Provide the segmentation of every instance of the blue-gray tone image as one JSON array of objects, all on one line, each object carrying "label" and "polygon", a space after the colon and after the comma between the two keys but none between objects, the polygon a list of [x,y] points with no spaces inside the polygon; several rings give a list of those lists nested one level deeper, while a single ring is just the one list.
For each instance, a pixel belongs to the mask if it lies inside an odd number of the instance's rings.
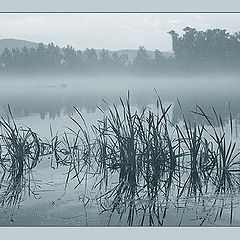
[{"label": "blue-gray tone image", "polygon": [[141,226],[175,227],[190,226],[215,227],[240,226],[240,205],[239,201],[240,183],[240,91],[240,13],[234,13],[0,13],[0,198],[0,226],[80,226],[104,227]]}]

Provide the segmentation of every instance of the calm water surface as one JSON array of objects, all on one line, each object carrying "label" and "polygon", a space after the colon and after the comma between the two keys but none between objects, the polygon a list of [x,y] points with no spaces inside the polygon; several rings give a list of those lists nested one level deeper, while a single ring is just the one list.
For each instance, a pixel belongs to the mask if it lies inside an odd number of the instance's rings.
[{"label": "calm water surface", "polygon": [[[72,116],[77,119],[73,105],[79,109],[89,125],[97,123],[97,120],[102,118],[103,114],[97,108],[98,106],[105,111],[107,107],[103,99],[110,105],[114,103],[120,108],[119,97],[126,98],[128,89],[130,93],[131,104],[134,110],[141,109],[145,107],[155,108],[157,96],[155,90],[162,99],[164,106],[172,104],[171,115],[173,122],[180,122],[182,113],[176,102],[178,98],[181,102],[184,113],[191,121],[193,117],[190,111],[195,109],[195,104],[199,104],[209,113],[214,106],[227,123],[229,116],[229,100],[231,104],[231,111],[234,119],[238,119],[240,112],[240,102],[239,81],[235,78],[228,79],[200,78],[173,79],[133,78],[60,78],[58,79],[1,79],[0,84],[0,115],[6,117],[8,112],[7,105],[9,104],[17,124],[29,126],[43,138],[50,138],[50,124],[54,133],[67,131],[67,127],[76,128],[75,123],[68,117]],[[0,225],[49,225],[79,225],[83,226],[87,225],[96,226],[107,225],[108,215],[99,215],[99,208],[93,204],[88,208],[87,215],[83,206],[83,188],[73,189],[76,183],[72,181],[64,193],[64,185],[68,168],[50,169],[49,158],[43,159],[35,173],[35,177],[41,187],[38,192],[41,199],[37,200],[32,197],[27,197],[19,209],[7,210],[3,207],[0,212],[5,214],[0,219]],[[195,214],[186,215],[185,225],[197,225],[198,220],[192,221]],[[177,224],[173,212],[169,210],[169,219],[167,225]],[[121,225],[116,217],[113,221],[113,225]],[[235,224],[240,225],[237,214],[235,218]],[[226,219],[219,222],[219,224],[226,225],[227,214]],[[235,128],[235,134],[238,135],[238,124]],[[89,190],[90,195],[95,193]]]}]

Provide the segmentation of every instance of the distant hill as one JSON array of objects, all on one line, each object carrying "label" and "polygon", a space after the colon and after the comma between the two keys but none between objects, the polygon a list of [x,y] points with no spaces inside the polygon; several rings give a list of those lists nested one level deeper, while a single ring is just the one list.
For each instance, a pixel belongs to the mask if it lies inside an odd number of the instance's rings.
[{"label": "distant hill", "polygon": [[39,43],[23,40],[8,38],[10,39],[0,39],[0,53],[6,48],[8,48],[10,50],[16,48],[22,49],[25,45],[28,48],[37,48]]},{"label": "distant hill", "polygon": [[[10,50],[16,48],[22,49],[25,45],[28,48],[37,48],[39,43],[33,42],[30,41],[17,39],[10,38],[8,39],[0,39],[0,53],[6,48],[8,48]],[[128,55],[130,61],[131,61],[136,57],[137,53],[137,49],[124,49],[120,50],[116,50],[116,51],[109,50],[110,53],[114,53],[115,52],[120,55]],[[168,57],[173,55],[173,52],[161,51],[162,52],[164,56]],[[154,51],[148,51],[148,54],[152,57],[154,57]],[[96,49],[97,53],[99,54],[101,50],[102,49]]]}]

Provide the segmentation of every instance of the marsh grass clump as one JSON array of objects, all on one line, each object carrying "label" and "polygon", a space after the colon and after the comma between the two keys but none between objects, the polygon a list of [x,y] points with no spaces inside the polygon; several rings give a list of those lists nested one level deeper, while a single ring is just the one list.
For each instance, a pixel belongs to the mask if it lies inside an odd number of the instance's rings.
[{"label": "marsh grass clump", "polygon": [[[204,196],[218,197],[221,193],[232,197],[239,189],[239,153],[236,148],[237,143],[232,140],[232,118],[230,112],[230,140],[226,135],[222,120],[213,108],[213,118],[206,115],[202,108],[198,106],[192,114],[202,118],[200,122],[190,122],[183,116],[183,124],[173,124],[169,116],[170,105],[164,108],[160,98],[157,98],[157,109],[155,113],[150,107],[142,110],[132,111],[129,95],[125,101],[120,98],[121,109],[115,106],[109,107],[107,113],[100,109],[104,115],[103,119],[98,121],[98,124],[91,126],[94,134],[93,140],[85,143],[92,146],[92,156],[94,161],[96,181],[93,188],[99,188],[99,194],[97,198],[103,210],[110,212],[109,224],[113,214],[119,214],[120,218],[127,215],[127,223],[131,226],[135,224],[146,225],[163,225],[168,211],[172,207],[186,208],[190,202],[205,206]],[[203,124],[203,120],[209,124]]]},{"label": "marsh grass clump", "polygon": [[34,190],[36,186],[33,183],[32,171],[37,165],[40,160],[41,150],[41,141],[37,134],[29,128],[18,127],[14,121],[10,108],[9,109],[10,116],[7,120],[2,118],[0,122],[1,132],[0,136],[1,154],[0,158],[1,166],[1,180],[0,184],[1,190],[1,198],[0,200],[2,204],[6,203],[9,205],[14,205],[19,204],[21,200],[24,192],[27,190],[29,195],[34,194]]},{"label": "marsh grass clump", "polygon": [[36,190],[39,185],[37,185],[34,178],[33,169],[35,169],[44,156],[46,160],[50,159],[49,165],[53,168],[58,168],[62,166],[68,167],[65,188],[70,179],[76,179],[77,183],[76,187],[80,185],[84,180],[87,184],[88,173],[91,166],[90,156],[92,150],[89,136],[87,130],[83,128],[73,119],[81,130],[76,132],[72,129],[68,128],[69,132],[61,134],[56,133],[54,136],[50,125],[50,140],[43,140],[34,132],[30,128],[22,126],[18,127],[12,115],[10,107],[8,107],[9,113],[9,117],[6,119],[2,118],[0,121],[0,164],[0,201],[2,205],[6,204],[10,206],[15,206],[21,202],[25,194],[37,196]]},{"label": "marsh grass clump", "polygon": [[160,219],[160,206],[166,204],[171,192],[170,189],[177,186],[175,176],[179,174],[178,164],[183,155],[178,141],[172,138],[168,128],[171,123],[168,118],[167,114],[171,106],[164,109],[160,100],[157,100],[158,109],[162,114],[155,115],[150,109],[144,109],[139,113],[136,111],[132,113],[130,104],[129,95],[125,103],[121,98],[120,101],[123,112],[122,116],[115,105],[113,109],[109,108],[109,116],[104,117],[104,121],[100,121],[98,126],[94,126],[98,148],[97,151],[96,160],[99,166],[100,170],[104,172],[104,176],[103,181],[109,178],[108,173],[115,176],[118,180],[116,185],[105,193],[104,197],[113,199],[110,206],[112,214],[116,211],[122,216],[127,210],[128,214],[127,221],[130,226],[134,224],[134,216],[143,211],[141,223],[143,226],[146,216],[148,216],[149,225],[154,225],[154,218],[157,218],[159,225],[162,225],[166,211]]}]

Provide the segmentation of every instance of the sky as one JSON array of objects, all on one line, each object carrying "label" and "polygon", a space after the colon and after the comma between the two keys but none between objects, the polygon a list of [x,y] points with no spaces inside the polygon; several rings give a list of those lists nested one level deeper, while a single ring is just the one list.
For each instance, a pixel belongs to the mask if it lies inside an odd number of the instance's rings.
[{"label": "sky", "polygon": [[171,36],[166,33],[172,29],[182,34],[182,29],[188,26],[196,28],[198,30],[205,30],[211,28],[218,28],[225,29],[231,33],[233,32],[240,31],[240,13],[227,13],[223,14],[217,13],[154,13],[146,13],[142,14],[132,13],[48,13],[10,13],[0,13],[0,39],[9,38],[13,38],[46,43],[52,42],[62,47],[67,45],[71,45],[77,49],[83,50],[86,48],[93,48],[100,49],[104,48],[113,50],[126,49],[136,49],[140,46],[144,46],[149,50],[153,50],[158,49],[164,51],[171,51]]}]

